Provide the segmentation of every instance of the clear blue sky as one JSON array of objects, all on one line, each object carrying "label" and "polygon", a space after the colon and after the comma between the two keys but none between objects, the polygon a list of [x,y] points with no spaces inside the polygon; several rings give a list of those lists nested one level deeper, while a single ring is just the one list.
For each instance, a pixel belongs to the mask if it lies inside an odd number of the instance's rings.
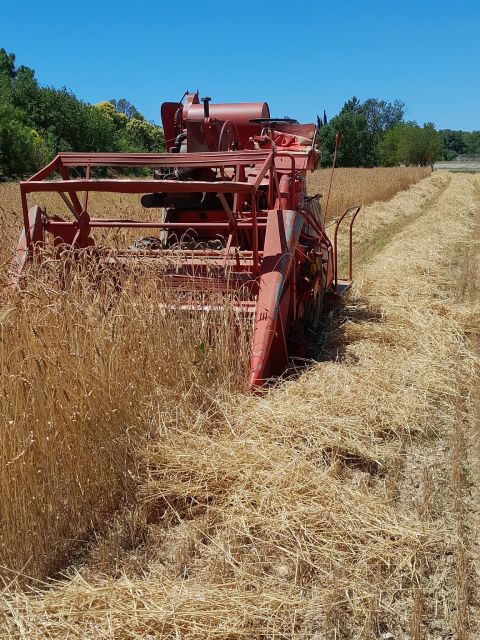
[{"label": "clear blue sky", "polygon": [[274,116],[291,116],[307,122],[326,109],[329,116],[335,115],[348,97],[393,99],[400,98],[408,105],[407,117],[419,122],[432,121],[440,128],[480,129],[480,0],[382,0],[313,1],[309,0],[247,0],[234,2],[210,0],[136,0],[82,0],[78,2],[44,2],[28,0],[0,0],[0,45],[17,55],[17,63],[33,67],[41,84],[71,89],[79,98],[92,103],[113,98],[126,97],[148,118],[158,121],[161,101],[180,98],[186,89],[197,90],[219,102],[267,100]]}]

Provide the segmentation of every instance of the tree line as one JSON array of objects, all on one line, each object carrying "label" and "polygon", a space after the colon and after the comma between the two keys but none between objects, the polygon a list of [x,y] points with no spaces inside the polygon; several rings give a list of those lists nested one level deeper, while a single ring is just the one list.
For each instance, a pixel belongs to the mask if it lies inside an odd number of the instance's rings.
[{"label": "tree line", "polygon": [[[0,180],[20,177],[30,174],[54,157],[58,151],[117,152],[156,152],[164,150],[164,138],[162,128],[145,119],[134,106],[125,99],[107,101],[92,105],[80,100],[66,88],[41,87],[36,79],[34,70],[25,66],[15,67],[15,54],[7,53],[3,47],[0,51]],[[361,102],[356,96],[346,101],[339,113],[328,122],[326,117],[320,121],[319,137],[322,150],[322,163],[325,167],[331,163],[335,146],[336,134],[341,131],[343,138],[337,157],[337,166],[393,166],[401,164],[427,166],[440,159],[450,160],[460,155],[474,156],[480,154],[480,131],[467,132],[448,129],[437,131],[433,123],[420,124],[405,120],[405,104],[399,100],[391,102],[371,98]]]},{"label": "tree line", "polygon": [[405,120],[405,104],[399,100],[388,102],[372,98],[360,103],[359,98],[354,97],[346,102],[338,114],[325,124],[319,119],[320,128],[319,135],[323,151],[322,162],[325,166],[331,164],[335,146],[336,132],[342,132],[343,138],[337,157],[337,166],[358,166],[371,167],[375,166],[416,165],[426,166],[431,165],[437,160],[451,160],[460,155],[475,156],[480,154],[480,131],[468,132],[449,130],[437,131],[434,124],[430,122],[420,125],[415,122]]},{"label": "tree line", "polygon": [[138,110],[125,99],[106,101],[92,106],[80,100],[66,88],[59,89],[39,86],[34,70],[25,66],[15,67],[15,54],[8,54],[3,47],[0,51],[0,179],[15,178],[30,174],[53,158],[60,151],[113,152],[158,152],[164,150],[163,130],[152,122],[147,121]]}]

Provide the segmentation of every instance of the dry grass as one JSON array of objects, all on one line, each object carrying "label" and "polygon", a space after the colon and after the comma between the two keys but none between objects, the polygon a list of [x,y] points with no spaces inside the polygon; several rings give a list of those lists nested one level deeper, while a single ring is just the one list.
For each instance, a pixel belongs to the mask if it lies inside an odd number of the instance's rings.
[{"label": "dry grass", "polygon": [[[18,240],[22,223],[20,203],[20,189],[16,183],[0,184],[0,287],[4,283],[7,273],[7,268]],[[135,195],[120,194],[96,193],[90,195],[88,203],[89,211],[92,216],[105,217],[121,217],[141,220],[150,218],[152,213],[140,206],[140,197]],[[39,193],[30,196],[29,205],[37,204],[46,207],[48,212],[63,215],[70,219],[71,215],[66,206],[57,194]],[[119,239],[128,241],[138,236],[139,232],[132,232],[136,235],[129,235],[128,231],[122,231],[120,235],[118,231],[103,232],[109,236],[107,246],[114,246]],[[83,202],[83,195],[80,191],[79,196]]]},{"label": "dry grass", "polygon": [[[69,295],[32,283],[34,295],[23,297],[3,312],[1,391],[4,423],[1,438],[0,481],[7,489],[1,505],[2,529],[6,587],[0,607],[4,636],[36,638],[371,638],[389,632],[420,638],[425,620],[439,617],[451,628],[455,619],[455,597],[441,588],[446,577],[435,572],[441,558],[455,546],[455,537],[429,509],[428,481],[420,521],[416,512],[399,509],[395,498],[402,453],[411,441],[426,441],[451,430],[458,415],[457,396],[471,382],[475,361],[465,336],[477,331],[473,306],[458,304],[451,270],[452,246],[468,239],[472,217],[478,206],[474,176],[432,176],[385,205],[383,217],[377,204],[359,220],[358,238],[366,245],[380,218],[375,257],[366,251],[351,300],[333,320],[328,349],[332,357],[260,398],[242,396],[238,344],[224,325],[215,340],[197,321],[179,325],[159,312],[154,291],[146,287],[138,297],[134,282],[114,299],[74,279],[70,287],[79,289],[78,303]],[[68,577],[44,589],[40,583],[28,594],[17,584],[14,571],[41,576],[63,562],[72,538],[103,529],[104,515],[120,501],[125,488],[135,494]],[[198,341],[213,345],[206,356]]]},{"label": "dry grass", "polygon": [[[404,190],[431,174],[430,169],[417,167],[378,168],[366,169],[339,168],[335,170],[333,179],[329,205],[327,213],[328,219],[336,217],[348,207],[354,204],[370,204],[374,202],[390,200],[397,192]],[[331,173],[331,169],[323,169],[308,175],[308,186],[311,193],[323,193],[322,206],[326,206]]]},{"label": "dry grass", "polygon": [[193,323],[187,314],[180,319],[158,305],[166,294],[159,294],[155,285],[137,271],[125,279],[121,292],[116,289],[118,282],[103,271],[101,288],[95,274],[89,272],[90,282],[70,265],[68,286],[55,286],[59,279],[56,265],[51,267],[48,284],[32,275],[26,294],[4,302],[1,316],[0,367],[0,404],[2,408],[2,430],[0,436],[0,481],[2,488],[0,515],[2,534],[0,547],[1,563],[37,577],[50,574],[63,566],[80,539],[103,524],[109,514],[130,496],[137,469],[131,455],[133,447],[151,428],[151,416],[146,414],[146,402],[150,413],[158,405],[168,412],[177,404],[185,404],[195,413],[208,398],[208,392],[228,394],[232,387],[239,388],[245,376],[245,355],[236,345],[240,331],[230,331],[227,324],[236,325],[229,312],[219,327],[213,314],[205,314]]}]

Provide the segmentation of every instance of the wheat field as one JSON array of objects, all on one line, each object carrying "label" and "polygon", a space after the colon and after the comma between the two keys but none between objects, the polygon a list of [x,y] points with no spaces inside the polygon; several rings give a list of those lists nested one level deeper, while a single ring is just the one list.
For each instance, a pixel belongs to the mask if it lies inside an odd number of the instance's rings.
[{"label": "wheat field", "polygon": [[[281,382],[261,397],[244,395],[249,327],[232,331],[232,316],[177,319],[159,310],[157,289],[141,270],[125,278],[120,293],[108,277],[100,288],[97,279],[71,269],[67,287],[56,287],[58,265],[50,264],[50,279],[32,270],[25,295],[1,298],[0,569],[4,585],[0,605],[0,634],[6,638],[264,638],[361,639],[386,637],[432,638],[455,633],[460,639],[475,631],[475,586],[469,532],[474,525],[469,514],[465,470],[470,463],[472,478],[477,469],[466,455],[475,421],[478,325],[477,246],[473,241],[480,208],[480,182],[477,176],[380,170],[343,170],[334,177],[329,217],[357,201],[368,203],[357,222],[355,286],[346,302],[330,312],[324,356],[296,378]],[[0,187],[1,260],[4,280],[17,233],[18,209],[15,185]],[[328,189],[327,174],[322,171],[309,182],[311,193]],[[137,210],[137,203],[127,197],[114,203],[128,215]],[[101,195],[93,204],[100,210],[114,205]]]},{"label": "wheat field", "polygon": [[333,179],[331,169],[322,169],[308,175],[308,187],[311,194],[319,193],[323,194],[322,205],[326,209],[330,182],[332,180],[330,199],[326,213],[329,219],[336,217],[349,207],[355,204],[370,204],[374,202],[388,200],[398,192],[407,188],[430,174],[430,169],[418,167],[406,167],[386,168],[378,167],[373,169],[357,168],[338,168],[333,171]]}]

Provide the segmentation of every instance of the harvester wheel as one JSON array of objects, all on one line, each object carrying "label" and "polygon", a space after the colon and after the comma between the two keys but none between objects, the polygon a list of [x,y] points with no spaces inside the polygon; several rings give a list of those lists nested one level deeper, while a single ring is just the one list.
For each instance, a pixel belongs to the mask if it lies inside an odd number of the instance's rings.
[{"label": "harvester wheel", "polygon": [[[166,247],[168,238],[168,230],[160,230],[158,237],[152,236],[148,236],[135,239],[129,247],[130,250],[139,251],[147,251],[164,249]],[[167,212],[166,208],[162,207],[159,207],[159,222],[166,222]]]},{"label": "harvester wheel", "polygon": [[318,291],[314,292],[307,304],[304,317],[305,329],[310,332],[316,334],[320,326],[323,312],[324,292],[324,282],[323,271],[321,274],[320,285]]},{"label": "harvester wheel", "polygon": [[322,315],[323,307],[323,291],[321,291],[309,301],[308,306],[305,313],[305,326],[308,331],[316,333],[320,325]]},{"label": "harvester wheel", "polygon": [[133,241],[129,248],[135,251],[147,251],[163,249],[165,245],[161,238],[150,236],[139,238]]}]

